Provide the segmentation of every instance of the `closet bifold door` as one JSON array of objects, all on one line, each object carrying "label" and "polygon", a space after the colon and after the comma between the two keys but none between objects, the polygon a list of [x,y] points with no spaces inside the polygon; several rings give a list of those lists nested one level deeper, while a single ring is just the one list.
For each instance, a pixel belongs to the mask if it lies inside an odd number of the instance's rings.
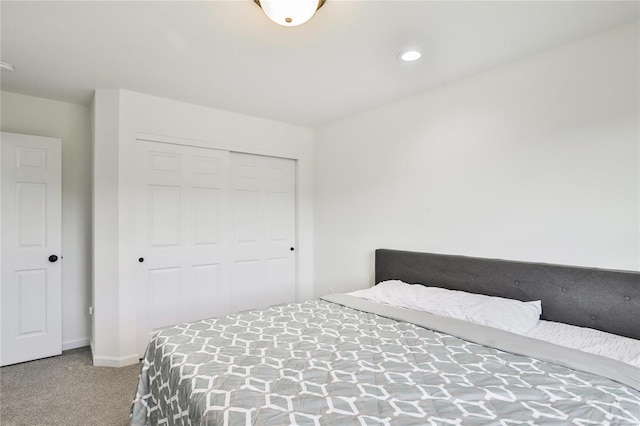
[{"label": "closet bifold door", "polygon": [[271,305],[294,301],[296,297],[295,228],[295,160],[248,154],[239,154],[222,150],[138,140],[136,144],[135,236],[136,254],[130,261],[136,266],[138,355],[142,356],[151,336],[157,330],[179,323],[225,315],[248,309],[267,307]]}]

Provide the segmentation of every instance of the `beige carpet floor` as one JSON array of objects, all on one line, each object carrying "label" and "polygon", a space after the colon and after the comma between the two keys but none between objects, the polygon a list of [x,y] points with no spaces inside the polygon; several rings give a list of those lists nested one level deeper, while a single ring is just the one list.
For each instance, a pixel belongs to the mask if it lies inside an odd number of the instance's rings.
[{"label": "beige carpet floor", "polygon": [[129,412],[136,387],[139,369],[139,364],[122,368],[93,367],[90,349],[86,347],[63,352],[60,356],[0,368],[0,425],[21,425],[38,426],[42,425],[87,426],[93,425],[122,426],[129,424]]}]

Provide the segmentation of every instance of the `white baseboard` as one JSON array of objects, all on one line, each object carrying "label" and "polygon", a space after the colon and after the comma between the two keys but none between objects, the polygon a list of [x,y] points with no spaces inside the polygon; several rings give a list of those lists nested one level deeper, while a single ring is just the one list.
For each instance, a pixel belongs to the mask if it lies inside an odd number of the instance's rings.
[{"label": "white baseboard", "polygon": [[117,368],[136,364],[140,361],[137,354],[121,357],[99,356],[94,354],[93,357],[93,365],[103,367],[113,367]]},{"label": "white baseboard", "polygon": [[63,351],[89,346],[90,342],[90,338],[82,338],[84,339],[79,339],[67,341],[62,342],[62,351]]}]

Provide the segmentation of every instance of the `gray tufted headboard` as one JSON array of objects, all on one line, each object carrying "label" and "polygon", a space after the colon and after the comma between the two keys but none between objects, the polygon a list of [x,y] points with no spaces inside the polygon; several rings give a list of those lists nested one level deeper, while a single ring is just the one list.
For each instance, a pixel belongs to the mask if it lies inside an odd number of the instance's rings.
[{"label": "gray tufted headboard", "polygon": [[568,266],[510,261],[449,255],[378,249],[375,254],[375,284],[385,280],[397,279],[409,283],[426,285],[527,301],[532,300],[541,300],[543,309],[542,319],[596,329],[640,340],[640,273]]}]

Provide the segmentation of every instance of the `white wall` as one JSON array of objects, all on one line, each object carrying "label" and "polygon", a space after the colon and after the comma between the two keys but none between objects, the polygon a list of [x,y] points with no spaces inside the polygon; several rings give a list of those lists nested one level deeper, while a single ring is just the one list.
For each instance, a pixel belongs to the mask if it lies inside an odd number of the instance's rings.
[{"label": "white wall", "polygon": [[638,23],[623,26],[439,88],[323,126],[318,130],[315,148],[315,294],[366,287],[373,282],[373,252],[377,247],[632,270],[640,270],[639,235],[639,114]]},{"label": "white wall", "polygon": [[119,321],[119,309],[118,296],[120,287],[119,278],[119,270],[117,262],[119,249],[118,232],[119,170],[118,166],[119,142],[119,91],[96,91],[92,105],[93,121],[93,157],[94,166],[92,183],[93,187],[93,214],[92,218],[93,248],[92,290],[94,313],[92,320],[92,353],[95,361],[96,354],[102,354],[104,364],[119,365],[119,338],[117,325]]},{"label": "white wall", "polygon": [[313,293],[313,184],[313,130],[306,128],[122,90],[97,90],[94,99],[94,194],[94,239],[95,243],[94,290],[95,295],[94,338],[94,365],[121,366],[136,362],[139,355],[136,348],[136,305],[135,260],[139,257],[134,251],[135,223],[131,198],[134,191],[134,177],[135,169],[133,147],[136,137],[143,137],[171,142],[186,141],[191,144],[235,151],[293,158],[297,160],[297,235],[298,299],[309,299]]},{"label": "white wall", "polygon": [[91,219],[91,124],[90,107],[6,92],[0,94],[2,114],[0,127],[2,131],[58,138],[62,139],[62,253],[63,257],[62,276],[62,328],[63,350],[84,346],[88,345],[90,333],[88,310],[90,299]]}]

